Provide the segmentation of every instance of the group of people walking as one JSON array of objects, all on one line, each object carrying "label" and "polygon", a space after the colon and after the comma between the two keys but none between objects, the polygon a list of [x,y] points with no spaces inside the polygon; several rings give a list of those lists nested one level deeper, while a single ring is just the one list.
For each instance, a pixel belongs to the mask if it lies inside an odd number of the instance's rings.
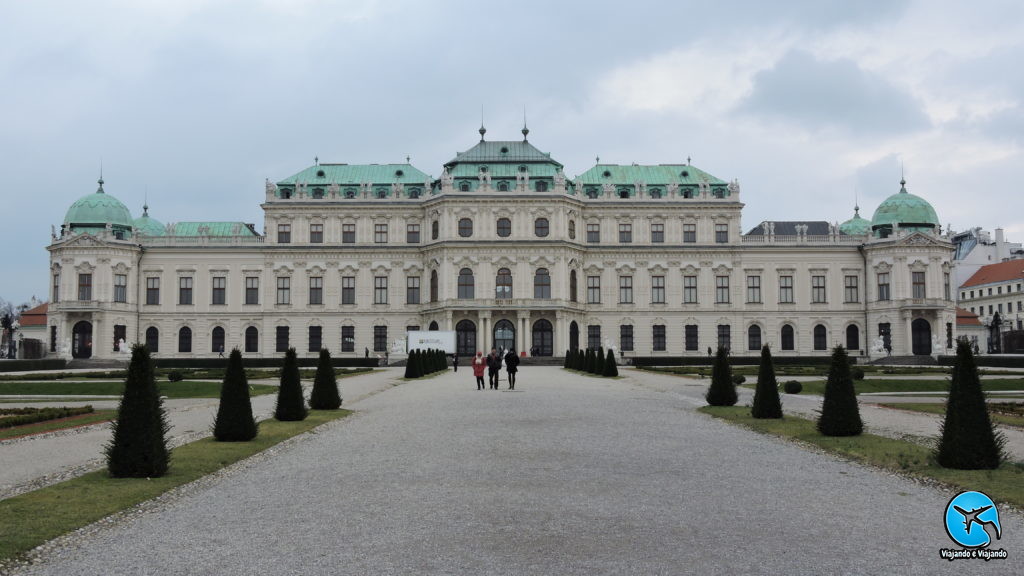
[{"label": "group of people walking", "polygon": [[509,390],[515,390],[516,375],[520,359],[512,348],[503,356],[493,347],[490,353],[485,358],[479,350],[472,362],[474,374],[478,390],[484,390],[483,378],[485,367],[488,373],[489,389],[497,390],[499,385],[499,376],[503,363],[508,375]]}]

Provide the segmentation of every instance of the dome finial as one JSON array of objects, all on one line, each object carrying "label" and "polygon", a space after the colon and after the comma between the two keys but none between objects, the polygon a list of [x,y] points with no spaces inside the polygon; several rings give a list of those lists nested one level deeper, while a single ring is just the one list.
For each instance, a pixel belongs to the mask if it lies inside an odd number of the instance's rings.
[{"label": "dome finial", "polygon": [[484,116],[483,107],[481,104],[481,125],[478,131],[481,137],[481,142],[484,142],[484,137],[486,133],[486,129],[484,126]]},{"label": "dome finial", "polygon": [[102,159],[101,157],[100,162],[99,178],[97,182],[98,184],[98,188],[97,193],[104,193],[103,186],[104,182],[103,175],[103,168]]},{"label": "dome finial", "polygon": [[901,186],[900,193],[907,193],[907,190],[905,188],[906,181],[905,178],[905,172],[903,163],[901,160],[901,177],[900,184]]},{"label": "dome finial", "polygon": [[526,142],[529,131],[527,124],[526,108],[524,105],[524,123],[522,131],[521,131],[524,137],[524,142]]}]

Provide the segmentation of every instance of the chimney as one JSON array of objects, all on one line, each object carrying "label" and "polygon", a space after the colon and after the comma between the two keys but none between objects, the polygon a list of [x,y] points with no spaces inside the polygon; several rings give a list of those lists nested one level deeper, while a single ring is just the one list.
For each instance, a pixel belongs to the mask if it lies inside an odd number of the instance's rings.
[{"label": "chimney", "polygon": [[998,261],[1001,262],[1008,258],[1007,248],[1004,239],[1004,230],[1001,228],[995,228],[996,256]]}]

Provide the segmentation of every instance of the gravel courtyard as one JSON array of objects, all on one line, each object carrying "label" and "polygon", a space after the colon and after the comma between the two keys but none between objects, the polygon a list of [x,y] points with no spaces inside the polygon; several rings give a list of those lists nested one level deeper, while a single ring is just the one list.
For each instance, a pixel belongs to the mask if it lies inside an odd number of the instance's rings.
[{"label": "gravel courtyard", "polygon": [[259,458],[201,490],[188,491],[151,511],[81,539],[25,573],[46,574],[858,574],[1023,573],[1024,527],[1020,516],[1002,510],[1003,537],[996,547],[1009,550],[1009,561],[941,561],[938,549],[951,546],[941,521],[951,494],[721,423],[694,411],[693,400],[646,384],[630,370],[619,380],[596,379],[549,367],[525,367],[514,391],[476,391],[470,369],[394,387],[347,406],[359,412],[268,458]]}]

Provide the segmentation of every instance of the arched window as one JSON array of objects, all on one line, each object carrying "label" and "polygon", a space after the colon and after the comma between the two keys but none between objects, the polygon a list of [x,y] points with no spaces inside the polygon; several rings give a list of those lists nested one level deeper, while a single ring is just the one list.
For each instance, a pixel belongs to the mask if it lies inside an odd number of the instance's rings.
[{"label": "arched window", "polygon": [[569,346],[570,350],[574,351],[579,349],[579,329],[578,325],[576,321],[571,321],[569,328]]},{"label": "arched window", "polygon": [[536,184],[536,191],[539,192],[546,192],[548,189],[548,184],[547,182],[542,180],[543,181],[537,181]]},{"label": "arched window", "polygon": [[599,194],[599,190],[596,188],[587,188],[585,192],[587,197],[592,199],[596,199],[597,198]]},{"label": "arched window", "polygon": [[691,188],[687,187],[682,190],[682,195],[684,199],[691,199],[695,196],[693,196],[693,191]]},{"label": "arched window", "polygon": [[548,219],[544,218],[538,218],[535,222],[535,233],[537,237],[547,237],[549,233],[549,223]]},{"label": "arched window", "polygon": [[577,276],[575,270],[570,270],[569,287],[569,297],[571,302],[577,302]]},{"label": "arched window", "polygon": [[324,197],[324,190],[321,188],[315,188],[313,189],[312,198],[315,199],[323,199]]},{"label": "arched window", "polygon": [[224,351],[225,341],[225,332],[223,328],[218,326],[212,330],[211,337],[211,352],[220,353]]},{"label": "arched window", "polygon": [[505,181],[500,181],[498,185],[498,190],[501,191],[508,191],[508,183]]},{"label": "arched window", "polygon": [[258,328],[251,326],[245,329],[245,352],[250,353],[257,353],[259,350],[259,339]]},{"label": "arched window", "polygon": [[469,192],[470,190],[470,186],[469,182],[465,181],[464,181],[459,184],[459,190],[463,192]]},{"label": "arched window", "polygon": [[437,240],[439,237],[439,221],[433,220],[431,226],[432,240]]},{"label": "arched window", "polygon": [[535,274],[534,285],[534,298],[539,299],[551,299],[551,283],[548,269],[544,268],[538,268]]},{"label": "arched window", "polygon": [[496,281],[496,288],[495,297],[499,299],[507,299],[512,298],[512,278],[511,271],[507,268],[500,268],[497,274]]},{"label": "arched window", "polygon": [[662,192],[660,188],[653,188],[649,190],[649,194],[651,198],[655,198],[656,199],[661,198],[662,194]]},{"label": "arched window", "polygon": [[473,273],[471,269],[467,268],[460,269],[458,280],[458,298],[463,299],[470,299],[474,298],[474,290],[475,286]]},{"label": "arched window", "polygon": [[794,330],[793,326],[789,324],[784,324],[781,329],[781,349],[785,351],[791,351],[795,349],[794,334]]},{"label": "arched window", "polygon": [[437,331],[439,330],[439,326],[437,322],[436,321],[432,321],[429,326],[428,329],[430,331]]},{"label": "arched window", "polygon": [[826,329],[823,325],[819,324],[813,328],[813,346],[814,350],[827,350],[827,333]]},{"label": "arched window", "polygon": [[509,218],[499,218],[496,225],[497,231],[497,235],[500,237],[506,237],[510,236],[511,232],[511,222]]},{"label": "arched window", "polygon": [[751,325],[748,329],[748,350],[754,351],[755,350],[760,350],[762,346],[761,329],[758,325]]},{"label": "arched window", "polygon": [[155,353],[159,351],[159,330],[155,327],[150,327],[146,329],[145,337],[146,347],[149,349],[150,353]]},{"label": "arched window", "polygon": [[576,224],[574,220],[570,220],[568,223],[568,233],[569,239],[575,239],[576,235]]},{"label": "arched window", "polygon": [[460,237],[471,237],[473,233],[473,223],[471,219],[467,218],[461,218],[458,223],[458,233]]},{"label": "arched window", "polygon": [[719,199],[724,198],[725,194],[725,193],[724,189],[720,188],[716,188],[713,192],[714,197]]},{"label": "arched window", "polygon": [[192,349],[192,330],[188,327],[183,327],[179,330],[178,341],[178,353],[190,353]]},{"label": "arched window", "polygon": [[629,190],[625,188],[621,188],[618,192],[620,198],[623,199],[628,199],[630,196],[630,192]]},{"label": "arched window", "polygon": [[409,198],[414,199],[415,199],[419,198],[420,194],[420,189],[418,188],[411,188],[408,194]]},{"label": "arched window", "polygon": [[347,199],[354,199],[356,196],[356,190],[352,188],[346,188],[344,192],[344,197]]},{"label": "arched window", "polygon": [[474,356],[476,351],[476,326],[472,321],[464,319],[460,321],[456,324],[457,343],[457,354],[460,356]]},{"label": "arched window", "polygon": [[431,271],[430,284],[430,302],[438,302],[438,274],[436,270]]},{"label": "arched window", "polygon": [[553,356],[553,331],[552,324],[547,319],[540,319],[533,324],[531,356]]},{"label": "arched window", "polygon": [[376,198],[379,199],[383,199],[387,197],[387,190],[382,188],[380,188],[375,191]]},{"label": "arched window", "polygon": [[858,326],[852,324],[846,327],[846,348],[849,350],[860,350],[860,343],[859,330]]}]

